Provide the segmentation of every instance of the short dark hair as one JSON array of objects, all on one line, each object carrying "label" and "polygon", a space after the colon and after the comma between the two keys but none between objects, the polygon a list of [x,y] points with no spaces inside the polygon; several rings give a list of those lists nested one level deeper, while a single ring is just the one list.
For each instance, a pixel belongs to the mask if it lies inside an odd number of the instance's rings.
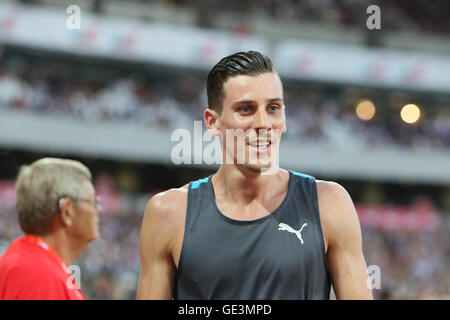
[{"label": "short dark hair", "polygon": [[207,79],[207,87],[208,107],[220,113],[222,112],[222,105],[225,95],[223,84],[231,77],[239,75],[248,75],[253,76],[268,72],[276,72],[269,57],[257,51],[249,51],[247,52],[238,52],[223,58],[210,70]]}]

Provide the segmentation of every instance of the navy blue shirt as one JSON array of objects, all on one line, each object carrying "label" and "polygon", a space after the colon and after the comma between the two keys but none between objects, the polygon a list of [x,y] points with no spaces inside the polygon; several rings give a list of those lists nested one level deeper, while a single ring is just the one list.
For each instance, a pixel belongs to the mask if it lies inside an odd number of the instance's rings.
[{"label": "navy blue shirt", "polygon": [[318,207],[316,182],[313,177],[295,172],[289,170],[289,185],[287,195],[279,207],[272,213],[256,220],[244,221],[231,219],[220,212],[215,202],[211,180],[212,176],[189,183],[186,224],[179,265],[176,275],[174,293],[174,299],[270,299],[329,299],[330,295],[331,282],[326,263],[326,257]]}]

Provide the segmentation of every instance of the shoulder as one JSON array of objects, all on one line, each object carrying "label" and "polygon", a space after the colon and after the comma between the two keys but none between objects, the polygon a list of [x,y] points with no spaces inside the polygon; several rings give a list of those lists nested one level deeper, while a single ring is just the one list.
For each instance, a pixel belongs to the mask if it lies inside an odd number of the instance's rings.
[{"label": "shoulder", "polygon": [[339,184],[335,182],[331,181],[317,180],[316,182],[318,198],[319,202],[328,205],[344,204],[352,200],[349,194],[345,188]]},{"label": "shoulder", "polygon": [[[3,273],[10,272],[16,275],[20,274],[23,275],[25,274],[31,276],[38,274],[43,271],[45,271],[49,264],[48,257],[43,249],[25,242],[23,236],[11,242],[4,254],[0,258],[0,269]],[[39,260],[38,264],[34,263]]]},{"label": "shoulder", "polygon": [[40,248],[29,245],[20,240],[12,243],[5,253],[0,259],[0,285],[3,289],[0,293],[0,298],[9,299],[59,299],[64,296],[65,282],[67,275],[52,259],[47,253]]},{"label": "shoulder", "polygon": [[187,206],[188,185],[182,186],[184,187],[170,189],[166,191],[155,194],[148,202],[145,211],[145,215],[152,215],[156,219],[160,218],[167,219],[177,219],[177,214],[182,208]]},{"label": "shoulder", "polygon": [[338,183],[330,181],[317,180],[317,189],[319,208],[320,217],[325,240],[327,244],[334,239],[342,236],[348,233],[349,235],[360,228],[356,210],[350,195],[346,189]]},{"label": "shoulder", "polygon": [[188,184],[180,188],[172,189],[154,195],[148,202],[145,211],[141,229],[141,239],[145,242],[151,242],[156,240],[166,244],[174,239],[184,226],[187,206]]},{"label": "shoulder", "polygon": [[346,189],[338,183],[330,181],[317,180],[317,191],[319,206],[320,211],[324,218],[333,219],[341,219],[353,214],[355,211],[354,205],[350,195]]}]

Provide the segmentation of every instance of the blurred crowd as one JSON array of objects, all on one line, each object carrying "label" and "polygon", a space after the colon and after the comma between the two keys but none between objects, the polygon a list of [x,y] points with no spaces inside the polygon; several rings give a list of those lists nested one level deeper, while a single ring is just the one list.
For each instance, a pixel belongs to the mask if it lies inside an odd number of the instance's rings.
[{"label": "blurred crowd", "polygon": [[[450,24],[447,18],[450,11],[450,4],[445,1],[426,1],[414,0],[410,1],[394,0],[384,0],[380,1],[366,0],[267,0],[260,1],[242,0],[223,1],[217,0],[206,0],[209,4],[209,8],[215,12],[231,12],[244,18],[250,14],[259,15],[265,17],[269,17],[275,21],[281,21],[290,23],[308,22],[330,27],[339,25],[348,26],[365,27],[365,22],[367,18],[366,9],[371,5],[375,4],[380,7],[384,29],[414,32],[419,31],[442,33],[450,32]],[[190,1],[168,0],[155,0],[178,5],[186,5]]]},{"label": "blurred crowd", "polygon": [[[364,254],[374,288],[375,299],[450,299],[450,278],[447,273],[450,262],[450,232],[450,218],[448,214],[441,213],[442,219],[436,228],[422,231],[389,231],[362,224]],[[72,264],[81,267],[81,287],[88,299],[135,299],[140,270],[139,249],[139,233],[145,206],[152,193],[146,194],[132,194],[116,193],[121,201],[104,200],[105,209],[100,216],[100,238],[91,243],[83,254]],[[0,202],[0,254],[4,251],[10,242],[22,233],[18,224],[17,215],[14,208],[13,192],[6,199],[2,198]],[[379,267],[379,278],[376,274]]]},{"label": "blurred crowd", "polygon": [[[130,122],[145,126],[156,127],[164,129],[191,128],[194,120],[203,120],[202,112],[207,106],[205,84],[206,75],[182,72],[170,73],[158,70],[115,76],[101,81],[91,74],[80,78],[75,78],[76,71],[64,64],[25,63],[9,64],[0,65],[0,108],[31,111],[37,114],[49,114],[62,115],[94,123],[100,121]],[[366,97],[367,89],[348,97],[344,87],[339,88],[337,93],[331,93],[323,86],[285,81],[285,102],[288,128],[286,138],[338,146],[343,145],[355,147],[383,145],[399,147],[419,147],[431,149],[450,149],[450,107],[443,102],[439,105],[433,103],[431,98],[426,99],[428,105],[421,106],[423,114],[419,122],[413,125],[405,124],[399,116],[399,110],[395,109],[386,98],[375,101],[377,112],[371,121],[362,121],[355,115],[355,108],[358,100]],[[373,90],[369,95],[390,96]]]},{"label": "blurred crowd", "polygon": [[381,278],[380,288],[373,291],[376,299],[450,299],[450,277],[448,277],[448,266],[450,262],[450,249],[448,245],[450,238],[449,230],[450,226],[448,216],[446,221],[433,232],[389,232],[363,228],[363,250],[366,262],[369,268],[369,274],[373,279],[377,270],[371,266],[378,266]]},{"label": "blurred crowd", "polygon": [[103,121],[134,121],[144,125],[165,128],[174,128],[183,127],[192,122],[192,110],[198,107],[199,88],[197,86],[198,80],[192,81],[191,77],[182,77],[165,80],[157,77],[141,80],[126,78],[115,80],[108,84],[72,81],[66,78],[54,77],[49,70],[28,70],[22,77],[3,71],[0,66],[0,108],[8,107],[18,109],[29,110],[33,112],[64,115],[92,122]]},{"label": "blurred crowd", "polygon": [[[97,13],[108,12],[108,5],[120,3],[132,6],[134,2],[140,5],[145,4],[161,5],[175,9],[188,8],[198,13],[199,16],[213,17],[223,13],[228,13],[240,18],[242,22],[242,30],[251,31],[249,26],[246,26],[246,19],[253,16],[271,19],[275,23],[279,21],[290,23],[312,23],[331,28],[335,26],[353,26],[359,28],[365,28],[365,22],[368,16],[366,10],[371,5],[378,5],[381,10],[383,30],[390,30],[414,32],[418,31],[445,34],[450,31],[450,21],[447,16],[450,11],[450,5],[449,1],[397,0],[261,0],[257,1],[251,0],[230,0],[226,1],[216,0],[197,0],[193,1],[181,0],[135,0],[131,1],[119,0],[90,0],[90,6],[92,11]],[[36,3],[57,4],[59,0],[17,0],[23,3]]]}]

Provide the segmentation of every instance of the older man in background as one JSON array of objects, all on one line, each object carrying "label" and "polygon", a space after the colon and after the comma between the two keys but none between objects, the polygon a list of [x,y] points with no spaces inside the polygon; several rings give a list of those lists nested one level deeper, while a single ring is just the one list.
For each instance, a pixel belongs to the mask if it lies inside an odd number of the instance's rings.
[{"label": "older man in background", "polygon": [[16,184],[16,204],[20,226],[25,235],[14,240],[0,258],[0,300],[30,300],[34,299],[47,300],[84,300],[85,296],[77,285],[69,272],[68,266],[73,261],[84,251],[88,244],[99,236],[98,225],[99,201],[91,180],[91,174],[88,168],[79,162],[71,160],[52,158],[44,158],[21,168]]}]

